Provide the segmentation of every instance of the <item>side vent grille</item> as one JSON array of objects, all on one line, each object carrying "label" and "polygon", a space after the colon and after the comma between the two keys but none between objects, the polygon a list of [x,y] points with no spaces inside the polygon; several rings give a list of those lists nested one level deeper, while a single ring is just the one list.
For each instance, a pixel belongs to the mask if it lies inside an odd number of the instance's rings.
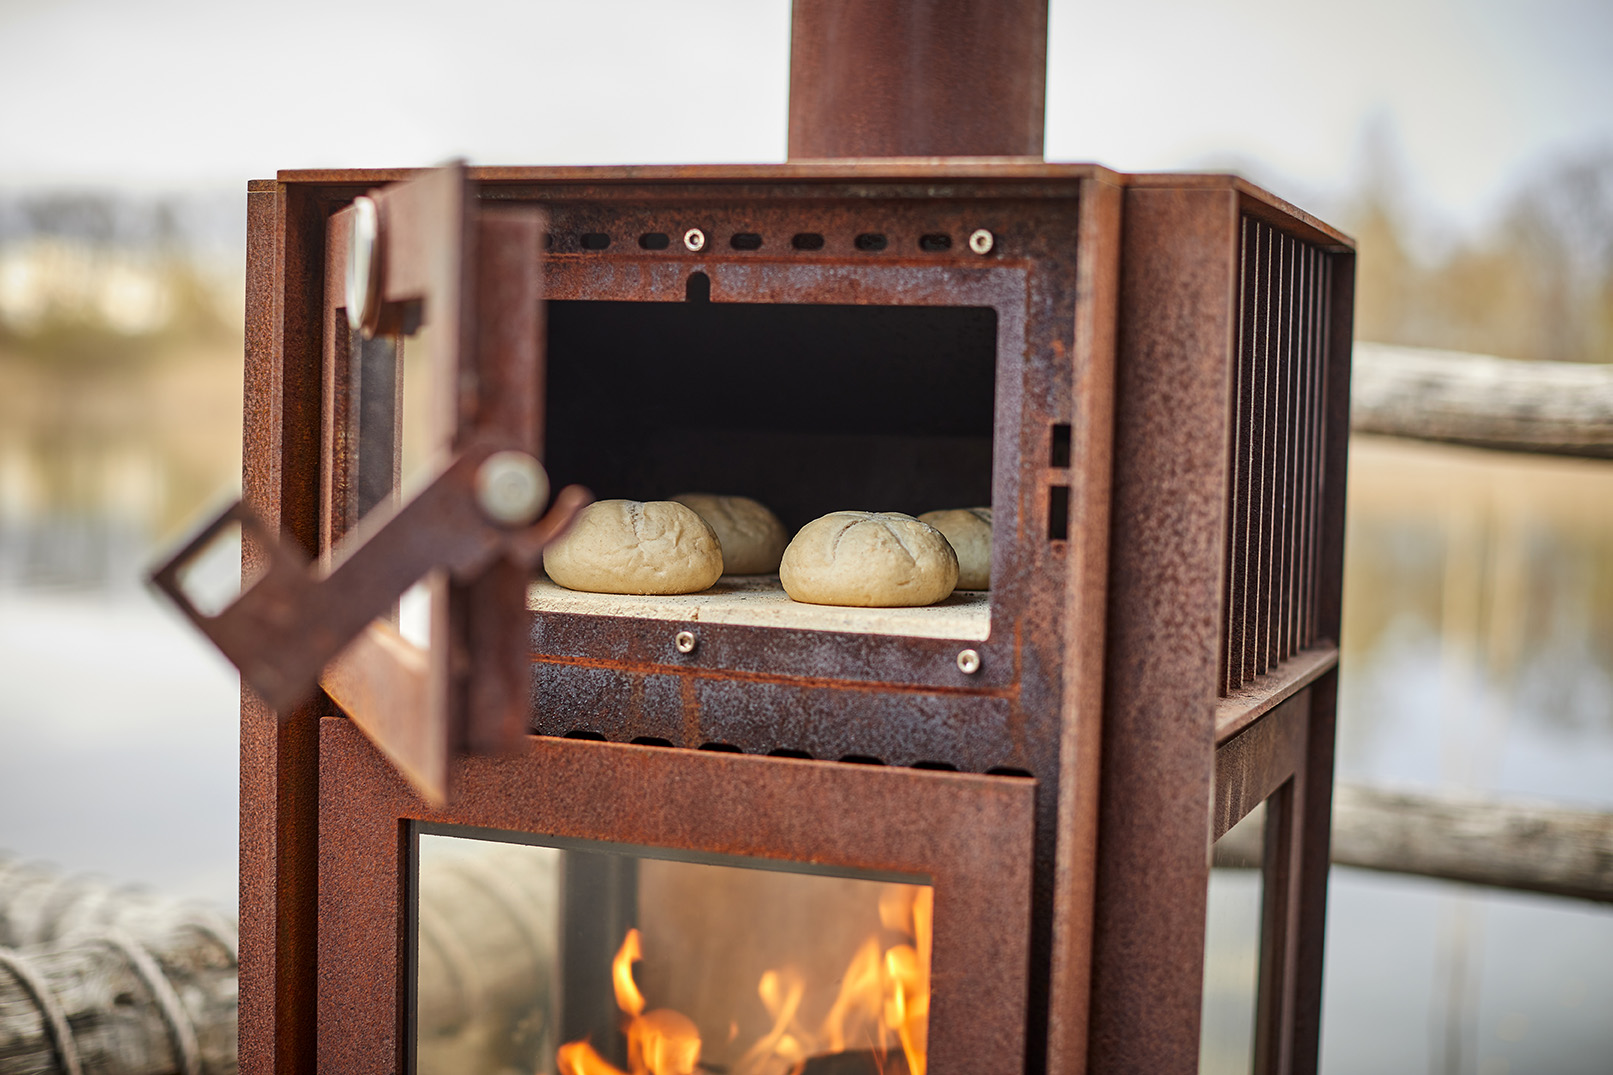
[{"label": "side vent grille", "polygon": [[1322,479],[1329,301],[1331,264],[1326,252],[1247,216],[1242,221],[1239,332],[1234,378],[1222,683],[1223,694],[1233,692],[1315,641],[1316,576]]}]

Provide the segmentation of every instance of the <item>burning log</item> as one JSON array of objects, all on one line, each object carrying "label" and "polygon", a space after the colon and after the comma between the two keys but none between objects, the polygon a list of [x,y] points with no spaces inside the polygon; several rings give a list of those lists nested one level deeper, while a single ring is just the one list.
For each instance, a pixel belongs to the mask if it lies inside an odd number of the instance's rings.
[{"label": "burning log", "polygon": [[870,1050],[859,1050],[817,1055],[807,1059],[799,1075],[910,1075],[904,1054],[897,1052],[883,1054]]}]

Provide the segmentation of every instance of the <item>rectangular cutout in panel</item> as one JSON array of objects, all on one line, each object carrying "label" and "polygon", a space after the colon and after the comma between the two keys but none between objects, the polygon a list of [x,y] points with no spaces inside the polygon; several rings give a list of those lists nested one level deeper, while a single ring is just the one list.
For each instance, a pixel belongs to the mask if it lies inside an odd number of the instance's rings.
[{"label": "rectangular cutout in panel", "polygon": [[1050,466],[1058,468],[1065,468],[1071,465],[1071,426],[1067,423],[1057,423],[1052,426],[1052,434],[1050,456]]},{"label": "rectangular cutout in panel", "polygon": [[[992,307],[558,300],[547,303],[545,465],[555,485],[581,483],[601,499],[664,500],[690,491],[751,497],[773,510],[789,534],[831,511],[854,510],[911,514],[991,504],[999,313]],[[937,605],[893,610],[807,605],[791,601],[775,576],[727,576],[702,593],[667,598],[573,593],[540,578],[529,590],[529,607],[535,611],[980,641],[990,634],[990,593],[959,592]]]},{"label": "rectangular cutout in panel", "polygon": [[1067,486],[1057,485],[1049,488],[1048,512],[1048,540],[1067,540],[1069,521],[1069,490]]},{"label": "rectangular cutout in panel", "polygon": [[994,308],[737,303],[684,303],[566,300],[547,303],[546,467],[555,486],[579,482],[601,498],[659,500],[694,491],[754,497],[773,510],[791,533],[819,516],[838,510],[921,512],[991,503],[998,318]]}]

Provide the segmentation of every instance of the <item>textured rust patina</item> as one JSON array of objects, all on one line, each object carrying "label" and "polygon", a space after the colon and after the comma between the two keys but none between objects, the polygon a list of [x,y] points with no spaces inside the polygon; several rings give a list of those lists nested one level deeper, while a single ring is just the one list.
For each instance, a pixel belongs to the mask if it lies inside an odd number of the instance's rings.
[{"label": "textured rust patina", "polygon": [[858,0],[796,0],[792,16],[789,139],[789,158],[939,157],[960,155],[1041,157],[1043,144],[1048,5],[1044,0],[930,0],[924,3],[865,3]]},{"label": "textured rust patina", "polygon": [[322,723],[319,1044],[319,1070],[357,1074],[408,1070],[400,999],[409,995],[409,925],[406,916],[414,820],[749,858],[787,859],[852,870],[889,871],[926,877],[936,892],[930,1058],[935,1071],[1006,1073],[1020,1071],[1024,1037],[1035,787],[1029,780],[817,763],[535,737],[518,757],[459,760],[452,771],[456,793],[450,806],[433,810],[419,800],[347,721],[332,717]]},{"label": "textured rust patina", "polygon": [[[459,763],[457,797],[439,814],[424,808],[326,702],[276,730],[272,715],[243,703],[243,1069],[260,1072],[311,1068],[316,945],[322,1067],[357,1071],[363,1041],[384,1042],[382,1068],[399,1060],[406,821],[431,817],[541,831],[583,820],[550,794],[583,767],[622,775],[681,772],[717,804],[707,820],[636,797],[633,817],[595,817],[600,837],[631,841],[654,829],[666,844],[802,855],[807,832],[752,827],[721,786],[739,772],[757,788],[829,781],[838,807],[814,819],[827,832],[860,825],[880,804],[925,804],[948,788],[1010,789],[1024,820],[1023,1004],[1005,1024],[983,1006],[970,1012],[1022,1043],[1012,1071],[1190,1071],[1196,1065],[1208,848],[1212,836],[1272,788],[1260,1047],[1263,1070],[1314,1071],[1335,673],[1352,256],[1342,235],[1230,176],[1124,177],[1090,166],[946,161],[677,168],[470,168],[466,179],[480,213],[543,212],[542,276],[476,299],[478,324],[518,323],[503,351],[552,333],[541,319],[590,302],[714,307],[988,309],[996,356],[989,495],[997,516],[990,636],[981,642],[547,612],[476,627],[477,646],[522,642],[530,692],[524,756]],[[249,326],[247,501],[316,557],[355,519],[365,472],[350,455],[352,439],[320,432],[355,422],[329,295],[326,225],[357,194],[420,172],[290,172],[256,190]],[[1275,229],[1328,266],[1291,306],[1325,328],[1324,366],[1289,365],[1273,396],[1284,453],[1242,456],[1234,377],[1246,267],[1239,257],[1249,220]],[[1259,464],[1272,474],[1266,529],[1271,561],[1264,674],[1231,691],[1230,535],[1239,503],[1233,481]],[[520,423],[556,418],[552,369],[528,358],[491,400],[524,408]],[[963,1070],[942,1059],[976,1039],[950,1021],[933,1024],[936,1072]],[[928,836],[974,852],[990,842],[937,814]],[[974,228],[991,229],[996,245],[982,258],[963,242]],[[323,712],[327,771],[320,777],[310,733]],[[949,860],[913,850],[906,868],[933,873]],[[955,660],[965,644],[981,653],[980,671],[965,675]],[[1291,750],[1250,750],[1263,741],[1304,742],[1301,765]],[[698,252],[679,243],[689,227],[708,239]],[[672,645],[679,630],[698,635],[691,654]],[[737,758],[700,747],[790,759]],[[554,454],[552,428],[535,443]],[[964,770],[956,777],[900,768]]]}]

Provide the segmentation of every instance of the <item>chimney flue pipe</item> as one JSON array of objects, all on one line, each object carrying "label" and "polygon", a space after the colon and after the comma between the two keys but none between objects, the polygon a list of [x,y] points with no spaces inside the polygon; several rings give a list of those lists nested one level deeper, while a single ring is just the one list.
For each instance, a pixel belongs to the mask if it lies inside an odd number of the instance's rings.
[{"label": "chimney flue pipe", "polygon": [[1043,146],[1048,0],[796,0],[793,4],[788,154],[791,160],[845,157],[962,156],[1042,156]]}]

